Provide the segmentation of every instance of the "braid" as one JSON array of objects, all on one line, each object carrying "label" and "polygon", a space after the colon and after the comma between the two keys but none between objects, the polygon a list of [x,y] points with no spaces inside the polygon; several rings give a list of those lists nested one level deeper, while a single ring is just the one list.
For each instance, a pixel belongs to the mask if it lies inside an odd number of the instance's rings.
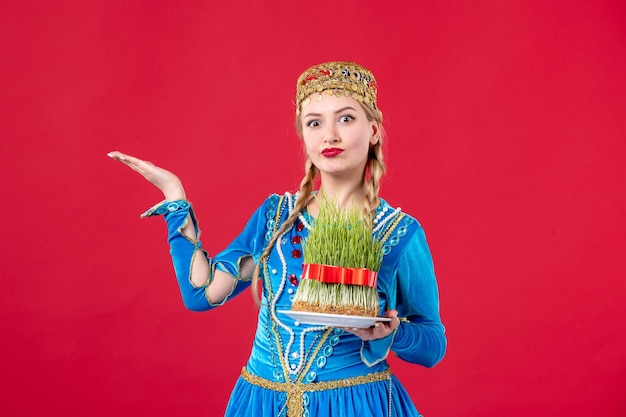
[{"label": "braid", "polygon": [[313,163],[310,158],[307,158],[305,165],[305,176],[301,182],[299,191],[296,199],[294,211],[292,215],[295,219],[300,211],[306,206],[308,202],[314,187],[314,182],[319,170]]},{"label": "braid", "polygon": [[305,176],[301,182],[299,191],[296,199],[294,208],[287,219],[273,235],[259,259],[259,261],[255,267],[252,278],[252,291],[255,302],[259,303],[260,298],[258,290],[258,283],[261,264],[269,255],[276,242],[285,231],[291,227],[300,213],[306,206],[313,190],[315,177],[317,176],[318,170],[313,164],[309,157],[305,164]]},{"label": "braid", "polygon": [[381,137],[377,143],[371,147],[367,164],[367,168],[369,172],[369,177],[366,182],[366,187],[367,191],[366,200],[364,204],[366,217],[371,220],[373,219],[374,213],[380,204],[379,192],[380,190],[380,181],[386,170],[383,158],[382,141],[382,134]]}]

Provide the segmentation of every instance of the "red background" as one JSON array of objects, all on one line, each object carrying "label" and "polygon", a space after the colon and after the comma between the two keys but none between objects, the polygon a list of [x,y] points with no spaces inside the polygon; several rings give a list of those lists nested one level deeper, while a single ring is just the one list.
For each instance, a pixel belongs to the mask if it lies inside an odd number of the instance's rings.
[{"label": "red background", "polygon": [[221,309],[203,315],[183,309],[168,258],[163,220],[139,220],[138,214],[162,197],[133,173],[104,155],[115,148],[150,159],[179,173],[202,221],[205,246],[213,253],[225,246],[267,194],[295,189],[302,175],[302,150],[293,127],[294,79],[310,64],[337,59],[355,60],[373,69],[380,86],[379,103],[385,114],[389,172],[383,183],[383,197],[420,219],[428,233],[440,285],[442,315],[449,339],[448,357],[432,370],[392,360],[394,369],[426,416],[624,416],[626,317],[624,313],[626,228],[626,9],[623,1],[352,1],[318,3],[285,1],[215,2],[115,1],[4,1],[0,3],[0,136],[3,230],[1,257],[0,322],[3,389],[0,398],[1,416],[59,415],[74,416],[194,415],[221,415],[232,387],[250,351],[257,311],[248,292]]}]

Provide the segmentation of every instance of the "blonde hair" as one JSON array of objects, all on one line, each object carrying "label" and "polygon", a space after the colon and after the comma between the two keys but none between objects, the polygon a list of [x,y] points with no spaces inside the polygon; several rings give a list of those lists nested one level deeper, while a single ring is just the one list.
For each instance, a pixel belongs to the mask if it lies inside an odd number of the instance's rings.
[{"label": "blonde hair", "polygon": [[[379,123],[378,136],[378,141],[370,147],[365,173],[366,181],[366,199],[363,203],[366,220],[372,224],[374,213],[380,204],[379,192],[380,188],[380,181],[386,170],[383,158],[383,143],[384,131],[382,125],[382,112],[364,103],[359,103],[364,110],[369,121],[375,121]],[[252,275],[252,291],[255,301],[258,305],[260,298],[258,287],[261,264],[266,262],[276,242],[286,231],[290,229],[302,210],[307,206],[312,194],[315,180],[319,171],[308,157],[305,163],[305,174],[300,184],[293,209],[288,217],[275,232],[261,255]],[[296,130],[299,137],[303,138],[302,122],[299,114],[296,118]]]}]

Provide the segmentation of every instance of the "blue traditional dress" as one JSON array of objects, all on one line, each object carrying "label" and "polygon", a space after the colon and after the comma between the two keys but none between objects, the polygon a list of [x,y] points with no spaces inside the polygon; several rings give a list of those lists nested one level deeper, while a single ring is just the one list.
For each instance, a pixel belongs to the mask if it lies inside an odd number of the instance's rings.
[{"label": "blue traditional dress", "polygon": [[[403,360],[429,367],[438,363],[445,354],[446,340],[439,313],[438,290],[431,256],[422,227],[415,219],[381,200],[373,222],[373,234],[383,245],[384,256],[377,283],[381,311],[396,309],[401,320],[399,327],[388,337],[373,341],[363,341],[355,335],[333,327],[301,324],[279,311],[289,310],[302,273],[302,247],[313,219],[303,210],[296,222],[278,240],[261,271],[263,286],[261,306],[258,315],[258,325],[251,355],[234,388],[226,412],[226,416],[272,416],[363,417],[420,416],[406,391],[390,371],[386,358],[391,350]],[[200,241],[193,241],[180,232],[191,218],[199,237],[197,222],[190,204],[185,201],[163,202],[150,209],[145,215],[164,214],[168,227],[168,240],[176,274],[185,306],[194,311],[208,310],[221,305],[250,286],[250,281],[240,278],[239,265],[242,259],[252,256],[256,263],[274,233],[294,209],[295,197],[287,193],[268,197],[252,216],[239,236],[222,252],[211,258],[202,250]],[[194,255],[208,256],[212,272],[216,269],[229,273],[234,279],[233,292],[217,305],[208,300],[207,291],[212,275],[204,286],[196,287],[189,279]]]}]

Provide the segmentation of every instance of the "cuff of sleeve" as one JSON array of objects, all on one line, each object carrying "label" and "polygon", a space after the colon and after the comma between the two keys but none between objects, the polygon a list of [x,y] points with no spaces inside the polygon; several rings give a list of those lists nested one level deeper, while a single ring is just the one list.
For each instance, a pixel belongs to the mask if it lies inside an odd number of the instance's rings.
[{"label": "cuff of sleeve", "polygon": [[390,335],[384,338],[375,340],[366,341],[362,341],[361,354],[362,361],[369,367],[371,367],[386,359],[390,351],[396,335],[396,329]]},{"label": "cuff of sleeve", "polygon": [[175,212],[179,210],[186,210],[190,209],[191,205],[188,201],[182,200],[175,200],[173,201],[163,200],[150,208],[140,215],[141,218],[162,215]]}]

